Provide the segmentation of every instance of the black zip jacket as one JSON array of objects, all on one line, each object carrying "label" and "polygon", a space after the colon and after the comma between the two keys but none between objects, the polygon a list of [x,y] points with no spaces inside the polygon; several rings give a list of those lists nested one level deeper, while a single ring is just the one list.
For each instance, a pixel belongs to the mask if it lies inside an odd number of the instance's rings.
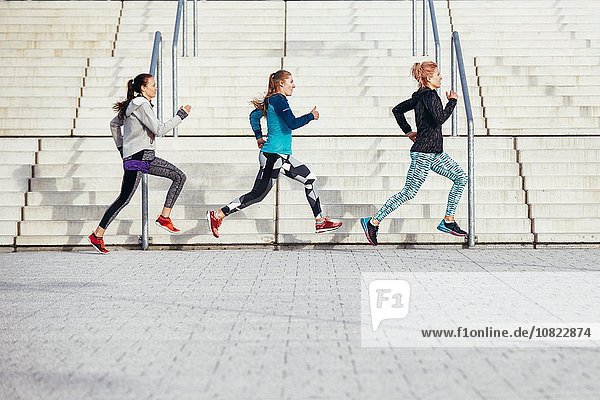
[{"label": "black zip jacket", "polygon": [[417,128],[417,134],[415,142],[411,148],[410,152],[435,153],[439,153],[443,152],[442,124],[450,117],[457,103],[457,99],[450,99],[444,109],[443,107],[440,98],[435,90],[425,87],[416,91],[411,98],[395,106],[392,111],[398,124],[405,134],[411,132],[412,128],[405,118],[404,113],[414,109]]}]

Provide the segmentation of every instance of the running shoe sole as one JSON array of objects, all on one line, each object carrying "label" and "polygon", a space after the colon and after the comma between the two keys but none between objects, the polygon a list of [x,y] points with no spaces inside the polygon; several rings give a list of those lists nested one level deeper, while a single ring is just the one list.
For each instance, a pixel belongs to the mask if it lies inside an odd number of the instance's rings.
[{"label": "running shoe sole", "polygon": [[370,219],[371,218],[365,217],[367,218],[361,218],[360,221],[364,232],[367,239],[370,244],[376,246],[377,244],[373,242],[372,241],[369,236],[368,231],[368,223]]},{"label": "running shoe sole", "polygon": [[182,232],[180,231],[172,231],[168,228],[162,225],[157,221],[155,221],[155,224],[159,227],[163,229],[169,233],[174,235],[178,235]]},{"label": "running shoe sole", "polygon": [[320,234],[321,233],[325,233],[334,231],[340,228],[341,228],[342,225],[341,225],[337,227],[324,229],[316,230],[316,233]]}]

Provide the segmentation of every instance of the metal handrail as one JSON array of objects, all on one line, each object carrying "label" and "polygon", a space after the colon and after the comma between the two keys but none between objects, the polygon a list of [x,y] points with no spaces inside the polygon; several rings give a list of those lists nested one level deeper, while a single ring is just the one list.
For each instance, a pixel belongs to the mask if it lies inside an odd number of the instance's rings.
[{"label": "metal handrail", "polygon": [[160,31],[155,32],[154,40],[153,49],[149,72],[151,75],[155,76],[156,83],[158,88],[157,93],[156,107],[159,120],[163,120],[163,105],[162,80],[162,35]]},{"label": "metal handrail", "polygon": [[[428,0],[429,4],[429,13],[430,15],[434,38],[435,52],[435,60],[439,70],[441,71],[441,64],[440,66],[441,58],[441,49],[437,19],[435,11],[435,8],[433,0]],[[426,47],[426,50],[428,45],[426,41],[423,42]],[[424,31],[426,31],[426,26],[424,26]],[[425,3],[424,6],[425,9]]]},{"label": "metal handrail", "polygon": [[[438,66],[438,68],[441,72],[441,48],[439,32],[435,10],[435,8],[433,0],[422,0],[422,40],[423,56],[428,55],[427,17],[426,19],[427,11],[429,8],[429,12],[434,39],[435,51],[435,61]],[[417,8],[416,4],[417,0],[412,0],[412,25],[413,31],[412,35],[413,45],[413,56],[416,56],[417,50],[417,37],[416,33],[417,25],[417,21],[416,12]]]},{"label": "metal handrail", "polygon": [[[182,57],[188,57],[187,46],[187,0],[178,0],[177,11],[174,28],[172,48],[172,90],[173,94],[172,98],[173,106],[173,114],[175,114],[178,109],[178,74],[177,51],[180,29],[182,26]],[[198,33],[197,0],[193,0],[193,54],[196,58],[198,54]],[[176,126],[173,130],[173,136],[178,137],[178,129]],[[183,19],[183,27],[181,22]]]},{"label": "metal handrail", "polygon": [[198,36],[197,34],[198,22],[197,1],[198,0],[193,0],[193,56],[196,57],[198,56]]},{"label": "metal handrail", "polygon": [[[460,77],[461,85],[467,120],[468,146],[468,247],[471,248],[475,246],[475,210],[474,187],[474,126],[473,117],[467,82],[459,34],[455,30],[452,34],[451,45],[451,89],[455,91],[456,87],[456,70],[458,64],[458,70]],[[456,108],[452,115],[452,135],[457,137],[457,129]]]},{"label": "metal handrail", "polygon": [[[161,32],[157,31],[154,37],[153,49],[150,64],[149,73],[155,77],[157,88],[157,98],[156,103],[157,115],[160,120],[162,120],[162,109],[163,111],[162,102],[162,37]],[[149,246],[148,219],[148,178],[147,174],[142,174],[142,225],[141,246],[142,250],[147,250]]]},{"label": "metal handrail", "polygon": [[[186,0],[178,0],[177,12],[173,36],[172,49],[172,96],[173,114],[174,116],[178,109],[177,101],[178,103],[178,93],[177,82],[178,78],[177,65],[177,49],[179,38],[179,34],[181,22],[183,11],[183,7]],[[178,136],[178,129],[176,126],[173,130],[173,136],[176,137]]]},{"label": "metal handrail", "polygon": [[412,52],[413,57],[417,55],[417,38],[416,34],[417,18],[417,2],[416,0],[412,0],[412,44],[413,54]]},{"label": "metal handrail", "polygon": [[[173,36],[172,53],[172,69],[173,115],[177,112],[178,106],[178,100],[177,81],[178,77],[177,66],[177,49],[179,38],[179,33],[182,19],[184,20],[183,27],[183,57],[187,56],[187,35],[186,28],[187,22],[186,18],[187,0],[178,0],[177,11]],[[158,90],[156,104],[157,116],[162,122],[163,118],[162,64],[162,33],[157,31],[154,38],[153,49],[149,73],[155,77]],[[149,245],[148,222],[148,179],[146,174],[142,175],[142,228],[141,245],[143,250],[147,250]],[[197,56],[197,0],[193,0],[193,34],[194,56]],[[173,131],[174,138],[179,135],[176,127]]]},{"label": "metal handrail", "polygon": [[183,57],[187,57],[187,0],[183,2],[183,6],[181,18],[183,19],[182,34],[182,55]]},{"label": "metal handrail", "polygon": [[428,44],[427,23],[427,5],[426,0],[422,0],[422,56],[424,56],[428,55]]}]

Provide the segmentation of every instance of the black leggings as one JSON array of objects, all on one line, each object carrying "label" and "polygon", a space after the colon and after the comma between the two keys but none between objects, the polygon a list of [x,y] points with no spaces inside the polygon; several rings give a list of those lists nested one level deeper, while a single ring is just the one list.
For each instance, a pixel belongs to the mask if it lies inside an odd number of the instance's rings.
[{"label": "black leggings", "polygon": [[[180,193],[186,180],[186,175],[174,165],[160,158],[156,157],[153,150],[143,150],[126,159],[130,159],[146,161],[150,162],[149,174],[157,176],[169,178],[172,182],[167,194],[164,207],[168,208],[172,208]],[[142,176],[142,171],[134,171],[124,170],[124,172],[121,189],[119,196],[109,207],[106,211],[99,225],[101,228],[106,229],[118,214],[130,201],[138,186]]]},{"label": "black leggings", "polygon": [[316,176],[312,173],[308,167],[298,160],[289,155],[259,152],[259,159],[260,168],[253,187],[251,191],[234,200],[220,210],[226,215],[226,216],[263,200],[272,188],[275,181],[278,177],[281,169],[283,169],[284,175],[292,179],[304,184],[307,199],[315,217],[319,217],[322,212],[319,197],[315,189]]}]

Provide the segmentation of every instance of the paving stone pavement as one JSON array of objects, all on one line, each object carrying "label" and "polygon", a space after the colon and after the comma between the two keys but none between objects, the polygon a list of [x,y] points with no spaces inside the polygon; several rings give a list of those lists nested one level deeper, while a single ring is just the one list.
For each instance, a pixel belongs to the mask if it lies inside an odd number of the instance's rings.
[{"label": "paving stone pavement", "polygon": [[360,272],[414,271],[419,272],[465,271],[599,271],[600,249],[442,249],[342,248],[325,250],[295,250],[115,251],[105,256],[87,252],[32,252],[0,253],[0,399],[428,399],[597,399],[600,392],[600,351],[596,348],[363,348],[360,344]]}]

